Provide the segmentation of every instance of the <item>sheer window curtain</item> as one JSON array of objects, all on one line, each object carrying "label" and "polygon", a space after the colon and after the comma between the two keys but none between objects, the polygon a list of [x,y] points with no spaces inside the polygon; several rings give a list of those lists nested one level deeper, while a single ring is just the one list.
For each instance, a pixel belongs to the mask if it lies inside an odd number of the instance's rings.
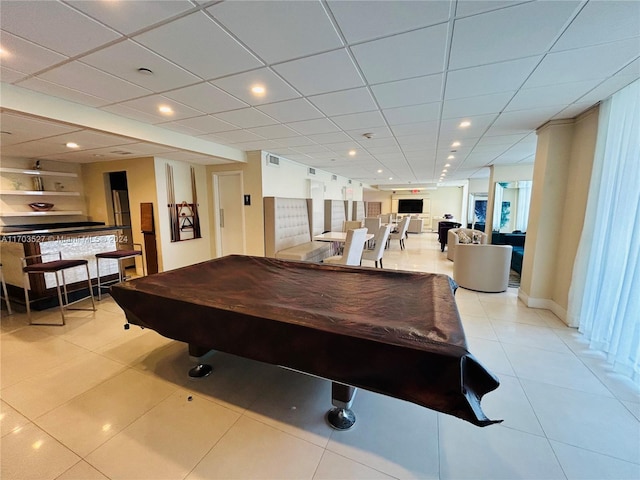
[{"label": "sheer window curtain", "polygon": [[527,228],[530,206],[530,202],[532,185],[532,181],[523,181],[518,183],[518,196],[516,222],[516,229],[526,233]]},{"label": "sheer window curtain", "polygon": [[636,81],[601,104],[595,156],[583,230],[577,254],[569,297],[568,316],[572,326],[577,326],[589,341],[591,348],[604,351],[616,371],[628,376],[640,384],[640,270],[639,266],[640,232],[640,81]]}]

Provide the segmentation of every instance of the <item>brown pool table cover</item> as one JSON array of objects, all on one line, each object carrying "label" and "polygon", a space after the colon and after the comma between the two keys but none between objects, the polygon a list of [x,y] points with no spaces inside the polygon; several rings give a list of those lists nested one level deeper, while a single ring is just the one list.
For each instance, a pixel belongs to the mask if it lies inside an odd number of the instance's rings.
[{"label": "brown pool table cover", "polygon": [[482,396],[498,387],[499,381],[468,352],[464,332],[454,298],[456,284],[446,275],[327,265],[247,256],[233,255],[182,268],[148,276],[112,286],[111,294],[124,311],[130,323],[153,329],[164,336],[200,347],[222,351],[252,359],[295,369],[342,383],[395,397],[464,419],[479,426],[496,423],[486,417],[480,406]]}]

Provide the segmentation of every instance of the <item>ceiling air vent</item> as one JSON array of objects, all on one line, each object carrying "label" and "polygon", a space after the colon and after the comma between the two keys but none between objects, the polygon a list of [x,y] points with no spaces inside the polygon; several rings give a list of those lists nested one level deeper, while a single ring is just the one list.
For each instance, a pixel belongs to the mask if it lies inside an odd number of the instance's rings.
[{"label": "ceiling air vent", "polygon": [[332,175],[331,178],[332,181],[337,181],[337,175]]},{"label": "ceiling air vent", "polygon": [[315,168],[310,168],[312,167],[308,168],[308,174],[311,175],[316,175],[316,172]]},{"label": "ceiling air vent", "polygon": [[280,158],[272,155],[268,154],[266,160],[267,165],[272,166],[279,166],[280,164]]}]

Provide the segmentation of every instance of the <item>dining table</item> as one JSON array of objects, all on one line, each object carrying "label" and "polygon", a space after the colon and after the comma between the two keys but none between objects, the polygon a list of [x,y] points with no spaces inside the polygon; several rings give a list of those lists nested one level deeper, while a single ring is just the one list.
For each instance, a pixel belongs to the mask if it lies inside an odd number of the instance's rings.
[{"label": "dining table", "polygon": [[[328,231],[324,233],[316,235],[312,239],[316,241],[320,241],[331,242],[332,246],[333,254],[339,254],[343,246],[346,241],[347,232]],[[375,235],[371,233],[367,233],[365,237],[365,243],[373,239]]]}]

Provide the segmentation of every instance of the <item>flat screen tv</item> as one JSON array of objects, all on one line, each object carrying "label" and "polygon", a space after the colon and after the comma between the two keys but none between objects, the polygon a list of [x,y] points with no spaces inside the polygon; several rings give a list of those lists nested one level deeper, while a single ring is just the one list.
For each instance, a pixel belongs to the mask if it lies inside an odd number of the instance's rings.
[{"label": "flat screen tv", "polygon": [[398,199],[398,213],[422,213],[423,209],[423,199]]}]

